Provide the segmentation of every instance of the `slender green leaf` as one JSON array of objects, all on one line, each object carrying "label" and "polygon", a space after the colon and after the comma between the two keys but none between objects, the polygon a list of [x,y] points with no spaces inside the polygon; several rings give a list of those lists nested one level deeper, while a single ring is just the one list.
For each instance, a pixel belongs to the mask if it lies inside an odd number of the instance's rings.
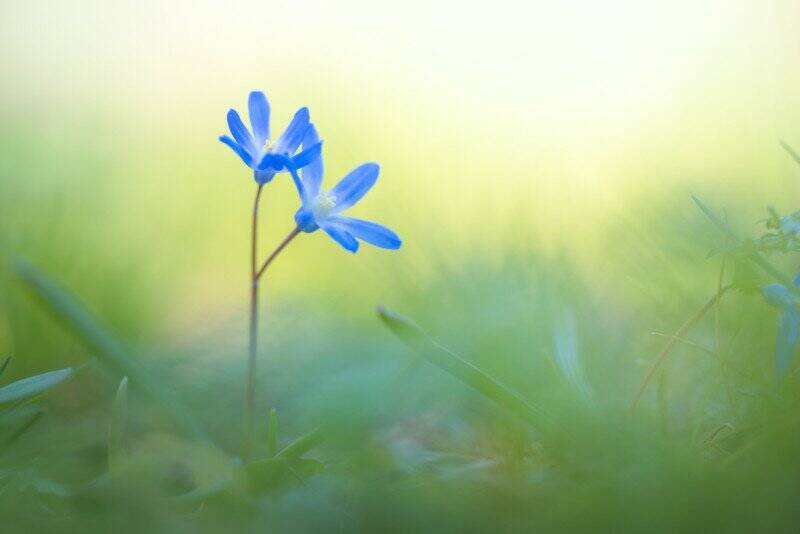
[{"label": "slender green leaf", "polygon": [[118,387],[111,409],[111,419],[109,425],[108,450],[109,459],[115,458],[125,451],[126,439],[128,416],[128,404],[127,400],[128,382],[128,377],[123,377]]},{"label": "slender green leaf", "polygon": [[32,292],[51,314],[88,347],[110,371],[117,373],[119,377],[126,376],[130,377],[136,387],[156,403],[186,432],[199,439],[208,439],[197,422],[169,388],[157,381],[153,375],[147,371],[107,329],[101,326],[89,311],[71,294],[29,263],[17,260],[15,267],[16,275],[28,289]]},{"label": "slender green leaf", "polygon": [[0,403],[11,402],[30,397],[53,387],[62,382],[72,374],[72,368],[66,368],[64,369],[56,370],[25,378],[0,388]]},{"label": "slender green leaf", "polygon": [[783,148],[798,165],[800,165],[800,156],[789,144],[784,141],[780,141],[780,143]]},{"label": "slender green leaf", "polygon": [[2,375],[6,369],[11,359],[11,356],[8,356],[3,362],[0,366],[0,376],[2,376]]},{"label": "slender green leaf", "polygon": [[278,444],[278,417],[276,408],[272,408],[269,413],[268,431],[267,440],[267,453],[268,457],[276,456]]},{"label": "slender green leaf", "polygon": [[516,393],[474,365],[466,361],[433,340],[414,322],[398,313],[379,306],[377,311],[380,318],[389,329],[403,341],[427,360],[444,371],[535,426],[552,421],[552,417],[537,407],[530,404]]},{"label": "slender green leaf", "polygon": [[[301,457],[322,441],[326,435],[323,429],[319,427],[301,436],[272,456],[265,459],[250,462],[243,467],[249,490],[255,494],[260,494],[277,489],[292,481],[300,481],[304,478],[320,472],[324,469],[324,465],[319,461]],[[271,413],[276,413],[274,408]]]},{"label": "slender green leaf", "polygon": [[316,446],[324,439],[325,435],[322,427],[319,427],[301,436],[279,451],[274,458],[293,459],[298,458]]},{"label": "slender green leaf", "polygon": [[554,321],[553,334],[555,348],[553,359],[557,367],[566,380],[580,395],[583,401],[587,401],[592,397],[591,389],[585,376],[578,351],[578,340],[576,319],[573,312],[566,310]]}]

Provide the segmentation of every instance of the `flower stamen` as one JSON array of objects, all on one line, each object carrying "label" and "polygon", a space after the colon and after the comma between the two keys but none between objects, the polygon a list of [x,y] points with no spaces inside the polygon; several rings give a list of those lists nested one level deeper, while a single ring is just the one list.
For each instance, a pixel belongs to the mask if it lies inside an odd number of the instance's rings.
[{"label": "flower stamen", "polygon": [[329,216],[336,206],[336,197],[326,192],[321,192],[314,201],[312,209],[313,214],[316,220],[323,220]]}]

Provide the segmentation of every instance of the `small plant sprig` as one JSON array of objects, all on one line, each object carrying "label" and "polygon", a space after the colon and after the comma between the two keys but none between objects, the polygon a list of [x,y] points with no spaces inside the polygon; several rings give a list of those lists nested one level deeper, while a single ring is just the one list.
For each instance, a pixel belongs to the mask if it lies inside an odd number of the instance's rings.
[{"label": "small plant sprig", "polygon": [[[224,134],[218,139],[231,148],[252,171],[257,186],[251,220],[251,255],[249,345],[244,415],[244,432],[241,456],[246,463],[251,460],[255,418],[256,362],[258,349],[259,287],[261,278],[274,260],[300,233],[310,233],[321,229],[350,253],[359,249],[359,239],[381,248],[398,249],[402,242],[394,232],[377,223],[340,215],[343,211],[358,202],[378,180],[379,166],[375,163],[364,163],[350,172],[329,191],[322,191],[323,166],[321,153],[322,143],[305,107],[298,110],[282,135],[274,142],[270,140],[270,106],[264,92],[254,91],[249,94],[248,109],[252,132],[246,128],[237,112],[232,109],[228,111],[227,120],[232,138]],[[296,226],[261,263],[258,259],[258,242],[259,208],[263,187],[278,174],[284,172],[290,173],[299,194],[301,205],[294,217]]]},{"label": "small plant sprig", "polygon": [[[0,387],[0,431],[0,455],[31,428],[41,417],[44,413],[41,409],[35,406],[26,405],[41,394],[69,379],[73,373],[73,368],[64,368],[28,377]],[[12,357],[6,357],[0,366],[0,375],[3,374]]]},{"label": "small plant sprig", "polygon": [[[719,254],[723,257],[717,291],[708,301],[671,336],[642,381],[631,406],[635,408],[653,377],[676,343],[713,308],[717,310],[716,326],[717,352],[719,357],[719,307],[722,296],[732,289],[751,294],[760,291],[764,299],[779,310],[778,324],[774,360],[774,374],[777,382],[782,381],[788,373],[797,347],[800,342],[800,273],[793,278],[784,274],[769,261],[768,257],[775,253],[800,253],[800,210],[783,216],[772,207],[767,207],[768,217],[761,221],[765,226],[764,232],[755,239],[740,239],[723,218],[716,213],[698,198],[693,196],[693,200],[703,213],[722,233],[725,239],[723,247],[710,251],[709,257]],[[730,259],[735,267],[732,282],[726,286],[722,284],[726,259]],[[800,155],[785,142],[780,143],[794,161],[800,165]],[[755,270],[760,270],[775,282],[765,285]],[[724,371],[726,366],[722,361]]]}]

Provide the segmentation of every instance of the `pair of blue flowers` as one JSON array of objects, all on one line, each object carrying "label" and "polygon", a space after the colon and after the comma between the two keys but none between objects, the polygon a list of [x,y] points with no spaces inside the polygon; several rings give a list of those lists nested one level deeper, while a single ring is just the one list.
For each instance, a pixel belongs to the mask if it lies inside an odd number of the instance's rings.
[{"label": "pair of blue flowers", "polygon": [[342,215],[343,211],[357,203],[371,188],[377,180],[380,167],[374,163],[364,163],[350,172],[329,191],[322,191],[323,165],[321,153],[322,143],[305,107],[297,111],[285,131],[274,142],[270,136],[270,107],[264,92],[254,91],[249,94],[248,109],[252,133],[244,124],[238,113],[232,109],[228,111],[227,120],[232,138],[226,135],[220,136],[219,140],[231,148],[253,172],[254,179],[260,186],[269,182],[280,172],[290,172],[300,196],[301,206],[294,216],[298,229],[309,233],[321,229],[348,251],[357,252],[360,240],[385,249],[397,249],[402,245],[399,237],[389,229],[376,223]]}]

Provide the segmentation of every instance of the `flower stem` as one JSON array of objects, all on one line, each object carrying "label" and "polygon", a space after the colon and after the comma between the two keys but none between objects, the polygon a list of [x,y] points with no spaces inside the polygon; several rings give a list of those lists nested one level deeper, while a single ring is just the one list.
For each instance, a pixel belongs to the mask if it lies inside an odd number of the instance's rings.
[{"label": "flower stem", "polygon": [[256,193],[252,219],[251,248],[251,294],[249,351],[247,371],[247,379],[245,395],[245,425],[241,457],[245,463],[250,461],[252,455],[255,418],[256,363],[258,344],[259,309],[258,305],[260,280],[267,268],[280,253],[300,232],[299,228],[293,229],[258,269],[257,259],[259,203],[263,185],[260,184]]},{"label": "flower stem", "polygon": [[265,261],[261,267],[255,275],[256,282],[258,281],[263,274],[267,268],[283,249],[300,233],[300,229],[297,227],[291,231]]},{"label": "flower stem", "polygon": [[249,461],[252,450],[254,423],[255,393],[256,379],[256,360],[258,340],[258,306],[259,286],[257,272],[258,220],[260,198],[263,188],[263,184],[259,184],[255,197],[252,217],[251,240],[251,277],[250,292],[251,298],[249,332],[249,349],[247,371],[247,380],[245,394],[245,412],[244,431],[241,455],[244,462]]}]

